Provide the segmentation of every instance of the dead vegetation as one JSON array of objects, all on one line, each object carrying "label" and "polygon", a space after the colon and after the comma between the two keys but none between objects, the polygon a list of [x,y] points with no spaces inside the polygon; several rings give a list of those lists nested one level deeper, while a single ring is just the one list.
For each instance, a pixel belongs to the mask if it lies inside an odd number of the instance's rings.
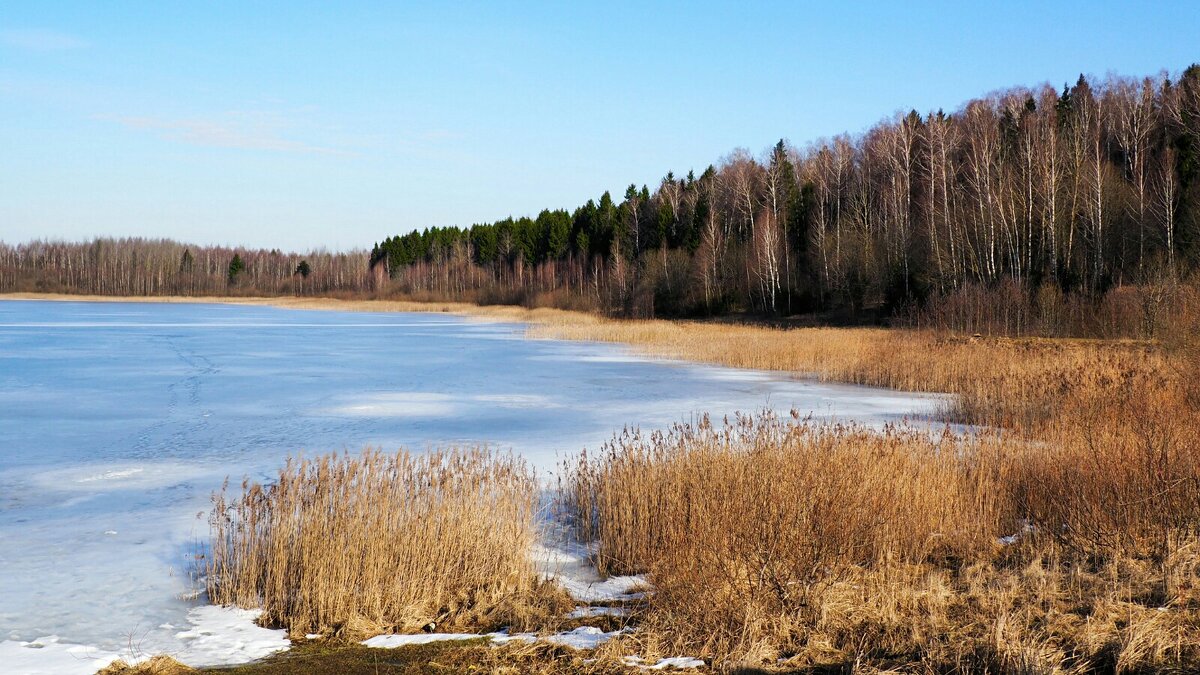
[{"label": "dead vegetation", "polygon": [[119,659],[99,671],[96,675],[189,675],[198,672],[168,656],[158,655],[135,664],[130,664],[123,660]]},{"label": "dead vegetation", "polygon": [[870,671],[1014,673],[1183,672],[1200,662],[1200,433],[1179,383],[1155,382],[1155,388],[1130,386],[1125,397],[1093,390],[1070,401],[1035,440],[1012,432],[988,431],[965,436],[899,427],[878,432],[852,427],[815,426],[766,414],[719,425],[680,425],[668,433],[619,435],[600,453],[569,462],[561,490],[578,517],[578,532],[597,543],[597,563],[614,572],[648,572],[656,589],[638,633],[645,649],[694,653],[721,663],[815,668],[834,665]]},{"label": "dead vegetation", "polygon": [[508,624],[519,629],[539,622],[561,610],[562,592],[539,580],[528,554],[536,536],[534,518],[538,487],[531,470],[518,457],[481,449],[435,451],[427,454],[367,452],[360,454],[289,460],[273,484],[243,483],[240,494],[216,494],[212,521],[212,544],[207,567],[208,596],[214,603],[263,608],[263,623],[287,628],[292,635],[317,633],[348,638],[391,632],[417,632],[433,623],[438,628],[495,629]]}]

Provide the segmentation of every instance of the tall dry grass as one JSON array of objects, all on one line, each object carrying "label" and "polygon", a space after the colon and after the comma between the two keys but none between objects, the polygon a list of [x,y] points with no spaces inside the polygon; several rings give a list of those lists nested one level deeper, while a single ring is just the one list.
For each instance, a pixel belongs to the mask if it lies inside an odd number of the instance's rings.
[{"label": "tall dry grass", "polygon": [[966,440],[949,434],[934,435],[914,429],[890,427],[882,433],[854,426],[808,424],[795,413],[788,420],[764,412],[714,425],[707,419],[646,435],[628,429],[594,453],[568,459],[561,488],[566,504],[578,515],[577,530],[584,539],[597,542],[596,562],[602,573],[630,574],[650,568],[663,550],[687,549],[696,566],[709,567],[738,549],[750,551],[758,558],[752,575],[785,602],[804,598],[802,587],[835,568],[887,560],[912,561],[950,557],[964,559],[1013,525],[1000,519],[1011,511],[999,502],[1002,465],[996,437],[987,434]]},{"label": "tall dry grass", "polygon": [[[648,650],[691,651],[723,663],[786,664],[945,672],[1041,673],[1060,672],[1186,672],[1200,663],[1200,456],[1194,417],[1169,404],[1179,392],[1147,389],[1141,402],[1109,400],[1087,428],[1046,426],[1039,440],[999,431],[960,436],[904,428],[870,429],[820,426],[765,415],[716,426],[703,423],[645,436],[626,431],[598,453],[568,462],[560,489],[576,515],[579,534],[596,542],[597,562],[610,572],[648,572],[655,587],[640,635]],[[1147,417],[1142,425],[1127,424],[1132,405]],[[1158,429],[1151,443],[1144,432]]]},{"label": "tall dry grass", "polygon": [[352,636],[390,631],[413,632],[431,621],[448,627],[495,628],[501,625],[524,626],[552,609],[557,595],[539,580],[528,555],[536,536],[534,513],[539,488],[532,472],[520,458],[479,448],[422,453],[366,451],[359,455],[329,455],[313,459],[289,459],[273,484],[244,483],[239,493],[224,489],[214,497],[207,579],[211,602],[264,608],[264,623],[285,627],[293,634],[320,633]]},{"label": "tall dry grass", "polygon": [[1034,426],[1053,416],[1065,395],[1088,380],[1121,371],[1165,372],[1169,367],[1158,344],[1144,341],[1113,341],[1024,338],[1020,339],[955,336],[925,331],[885,329],[802,328],[787,330],[758,326],[674,323],[663,321],[605,321],[594,323],[543,324],[533,329],[536,335],[572,339],[627,343],[653,355],[721,364],[733,367],[784,371],[819,379],[912,391],[944,392],[955,395],[946,413],[952,420],[997,426]]}]

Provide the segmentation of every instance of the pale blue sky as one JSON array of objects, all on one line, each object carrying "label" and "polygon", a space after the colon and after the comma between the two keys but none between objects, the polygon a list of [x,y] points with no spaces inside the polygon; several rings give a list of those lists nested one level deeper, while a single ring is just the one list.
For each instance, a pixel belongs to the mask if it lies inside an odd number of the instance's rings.
[{"label": "pale blue sky", "polygon": [[858,132],[898,110],[955,109],[967,99],[1007,86],[1073,81],[1080,73],[1146,75],[1200,61],[1200,4],[1194,2],[955,3],[694,3],[480,3],[433,9],[423,3],[7,2],[0,6],[0,240],[14,243],[34,238],[75,239],[101,235],[165,236],[195,242],[289,248],[368,246],[388,235],[430,225],[469,224],[556,207],[572,208],[606,190],[620,191],[631,182],[653,184],[667,171],[701,170],[738,146],[759,152],[782,136],[799,145],[843,131]]}]

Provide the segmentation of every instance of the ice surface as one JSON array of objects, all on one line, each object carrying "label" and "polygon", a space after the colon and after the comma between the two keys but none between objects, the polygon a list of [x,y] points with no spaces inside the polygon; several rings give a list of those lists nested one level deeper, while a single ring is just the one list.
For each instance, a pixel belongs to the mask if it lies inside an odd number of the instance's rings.
[{"label": "ice surface", "polygon": [[[784,374],[738,371],[642,357],[618,345],[523,339],[524,327],[434,315],[302,311],[253,306],[0,301],[0,641],[0,656],[44,659],[25,671],[76,672],[51,665],[121,654],[133,645],[148,653],[212,653],[226,649],[244,659],[265,643],[247,632],[231,639],[244,646],[210,646],[189,612],[205,602],[194,577],[196,557],[203,555],[210,495],[227,478],[271,479],[288,453],[358,450],[365,445],[419,450],[445,443],[487,444],[514,449],[548,476],[563,454],[598,446],[623,426],[664,427],[707,411],[718,417],[735,412],[795,408],[818,418],[881,423],[931,413],[941,398],[791,379]],[[550,544],[559,560],[548,562],[582,602],[631,599],[631,580],[602,580],[585,570],[586,551]]]},{"label": "ice surface", "polygon": [[105,667],[117,658],[116,654],[103,652],[90,647],[60,642],[58,636],[46,636],[29,641],[0,641],[0,669],[6,673],[19,673],[23,675],[93,675],[100,669]]},{"label": "ice surface", "polygon": [[[176,633],[171,649],[158,640],[146,641],[132,636],[124,647],[114,652],[109,652],[93,647],[63,642],[58,636],[47,636],[26,642],[12,640],[0,641],[0,672],[32,675],[45,673],[54,675],[69,674],[91,675],[118,659],[134,664],[158,654],[166,654],[187,665],[198,667],[229,665],[258,659],[289,648],[286,631],[264,629],[253,623],[260,612],[226,607],[200,606],[189,611],[186,619],[191,628]],[[164,624],[160,628],[171,631],[172,624]]]}]

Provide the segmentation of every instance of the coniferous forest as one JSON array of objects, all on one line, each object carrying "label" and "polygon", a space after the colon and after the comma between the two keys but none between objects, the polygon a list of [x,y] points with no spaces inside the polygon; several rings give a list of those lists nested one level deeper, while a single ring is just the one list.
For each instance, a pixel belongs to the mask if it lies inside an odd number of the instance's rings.
[{"label": "coniferous forest", "polygon": [[1200,263],[1200,65],[1180,73],[1136,78],[1080,78],[1066,86],[1004,89],[970,101],[955,111],[897,113],[858,135],[844,134],[799,148],[783,140],[759,154],[739,149],[701,170],[667,174],[655,185],[629,185],[622,194],[606,192],[580,206],[466,227],[434,227],[382,239],[368,254],[298,254],[184,246],[173,242],[129,240],[68,244],[45,242],[0,247],[0,289],[130,294],[308,293],[389,296],[568,307],[636,317],[717,315],[734,312],[766,316],[816,315],[850,321],[896,320],[1002,332],[1137,334],[1142,316],[1165,303],[1162,289],[1193,278]]}]

